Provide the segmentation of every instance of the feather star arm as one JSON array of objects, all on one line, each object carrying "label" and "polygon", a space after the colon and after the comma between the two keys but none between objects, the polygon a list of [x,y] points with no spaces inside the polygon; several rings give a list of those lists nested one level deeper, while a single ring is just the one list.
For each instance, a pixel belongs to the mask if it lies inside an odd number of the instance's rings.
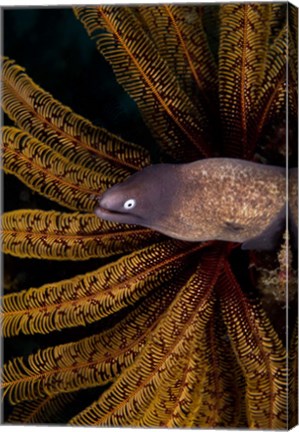
[{"label": "feather star arm", "polygon": [[71,162],[78,163],[78,159],[83,166],[94,170],[124,175],[137,170],[149,164],[150,160],[148,152],[143,148],[125,141],[102,128],[97,127],[87,120],[76,114],[69,108],[64,106],[30,79],[21,66],[16,65],[14,61],[6,57],[3,60],[2,83],[2,101],[3,109],[16,124],[20,128],[29,133],[35,138],[50,146],[54,150],[60,153]]},{"label": "feather star arm", "polygon": [[33,288],[17,293],[8,294],[3,299],[3,334],[13,336],[21,332],[25,334],[45,333],[79,325],[85,325],[116,312],[121,309],[132,304],[166,281],[173,279],[181,269],[184,262],[189,255],[205,246],[204,244],[191,247],[185,244],[175,243],[168,240],[133,253],[120,259],[114,263],[105,266],[96,271],[52,284],[47,284],[39,288]]},{"label": "feather star arm", "polygon": [[[199,106],[199,101],[205,100],[203,106],[206,108],[217,99],[215,96],[217,89],[217,74],[216,65],[209,47],[203,21],[204,7],[196,6],[197,7],[189,6],[164,5],[160,6],[142,6],[137,9],[144,21],[149,35],[154,42],[161,56],[167,63],[172,71],[175,75],[182,88],[195,103]],[[161,28],[167,29],[161,33]]]},{"label": "feather star arm", "polygon": [[146,122],[150,127],[155,138],[165,151],[178,159],[184,160],[188,157],[194,159],[200,156],[208,156],[211,152],[206,143],[205,124],[203,115],[198,110],[181,88],[177,84],[176,77],[172,74],[167,64],[159,54],[154,44],[144,31],[142,25],[130,8],[103,6],[95,7],[75,8],[75,12],[86,28],[90,36],[94,37],[100,51],[112,65],[117,79],[124,88],[137,104]]},{"label": "feather star arm", "polygon": [[6,173],[13,174],[21,180],[27,186],[64,206],[74,210],[79,210],[92,212],[96,203],[96,197],[100,190],[104,190],[114,183],[115,177],[108,174],[104,175],[70,162],[50,147],[34,138],[29,134],[13,127],[3,127],[2,143],[3,161],[3,166]]},{"label": "feather star arm", "polygon": [[132,364],[150,339],[152,332],[177,294],[184,282],[178,280],[174,283],[165,283],[159,290],[151,292],[143,301],[124,318],[111,328],[97,335],[86,338],[78,342],[70,343],[41,350],[25,359],[21,357],[15,359],[4,366],[3,383],[3,389],[13,404],[28,400],[35,400],[42,396],[48,395],[52,396],[61,392],[69,392],[82,388],[82,380],[85,387],[93,387],[110,381],[121,371]]},{"label": "feather star arm", "polygon": [[[256,107],[254,117],[253,117],[256,124],[252,138],[250,143],[250,147],[253,151],[262,133],[264,127],[273,115],[285,117],[286,89],[286,65],[287,43],[287,28],[285,24],[270,46],[267,53],[264,76],[261,85],[261,89],[256,102]],[[290,92],[291,98],[293,94]]]},{"label": "feather star arm", "polygon": [[162,239],[161,235],[149,229],[122,225],[101,220],[93,214],[63,213],[52,211],[30,210],[18,210],[4,213],[1,218],[2,248],[3,252],[19,257],[63,260],[81,260],[100,257],[105,257],[121,253],[130,252]]},{"label": "feather star arm", "polygon": [[249,158],[247,152],[249,135],[256,125],[252,122],[252,112],[255,107],[256,94],[260,88],[258,84],[263,75],[267,43],[269,35],[269,5],[230,4],[221,6],[221,21],[220,46],[221,56],[219,62],[219,86],[220,108],[222,119],[225,126],[224,137],[227,144],[226,152],[228,156]]},{"label": "feather star arm", "polygon": [[[100,399],[72,420],[70,424],[77,425],[89,424],[94,425],[138,425],[142,420],[144,412],[153,399],[158,397],[160,392],[168,392],[168,379],[173,374],[180,374],[180,364],[187,356],[189,359],[189,348],[196,335],[202,334],[212,311],[212,304],[211,295],[218,276],[221,265],[218,253],[206,251],[208,252],[201,254],[200,263],[196,271],[185,284],[178,295],[174,300],[163,319],[152,334],[151,339],[141,357],[129,368],[122,375],[105,393]],[[163,409],[158,418],[163,421],[172,410]],[[172,405],[176,405],[174,400]]]},{"label": "feather star arm", "polygon": [[35,400],[26,400],[16,405],[13,410],[8,419],[9,424],[55,424],[61,424],[65,422],[64,415],[66,410],[68,410],[70,405],[75,403],[78,395],[76,391],[72,393],[64,393],[52,396],[42,396]]},{"label": "feather star arm", "polygon": [[242,292],[228,264],[221,278],[221,289],[219,293],[221,297],[221,307],[224,321],[227,327],[228,334],[232,341],[233,346],[238,358],[246,380],[246,393],[249,427],[260,429],[282,429],[286,423],[288,413],[287,408],[286,351],[261,307],[258,303],[252,305]]}]

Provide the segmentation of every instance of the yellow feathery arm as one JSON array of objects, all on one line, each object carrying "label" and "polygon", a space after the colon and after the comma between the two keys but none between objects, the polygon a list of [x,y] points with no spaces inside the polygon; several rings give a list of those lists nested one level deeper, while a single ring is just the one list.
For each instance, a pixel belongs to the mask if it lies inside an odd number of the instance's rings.
[{"label": "yellow feathery arm", "polygon": [[142,417],[145,410],[160,392],[167,393],[169,373],[176,373],[182,360],[188,357],[190,346],[198,331],[202,331],[212,312],[211,292],[219,274],[219,255],[215,251],[204,253],[200,254],[200,263],[197,269],[177,295],[168,311],[152,333],[151,337],[142,354],[100,398],[99,400],[72,419],[70,423],[74,425],[137,425]]},{"label": "yellow feathery arm", "polygon": [[260,15],[260,19],[265,22],[264,32],[259,34],[260,38],[259,52],[257,54],[255,70],[251,73],[255,75],[256,82],[252,90],[252,95],[255,100],[256,108],[258,108],[258,99],[263,89],[262,83],[267,76],[266,67],[267,69],[267,59],[269,52],[271,46],[285,24],[286,20],[286,7],[282,4],[270,3],[264,6],[255,12]]},{"label": "yellow feathery arm", "polygon": [[167,64],[171,71],[175,75],[180,86],[188,95],[191,99],[193,95],[194,88],[192,80],[192,72],[188,64],[187,59],[184,55],[176,29],[168,13],[168,6],[166,5],[157,6],[149,5],[139,6],[138,11],[141,19],[144,24],[147,34],[153,42],[160,55]]},{"label": "yellow feathery arm", "polygon": [[[290,120],[289,121],[289,126],[291,130],[292,122],[297,123],[298,111],[298,15],[296,7],[290,4],[289,7],[289,16],[288,23],[289,21],[288,32],[288,74],[288,107]],[[294,139],[295,141],[297,137],[295,135]]]},{"label": "yellow feathery arm", "polygon": [[298,76],[297,72],[298,68],[298,17],[297,8],[293,5],[290,4],[288,12],[289,14],[288,20],[289,20],[288,34],[289,52],[289,56],[291,63],[290,65],[292,78],[295,82],[298,81]]},{"label": "yellow feathery arm", "polygon": [[226,325],[228,334],[245,377],[246,383],[246,392],[248,427],[256,429],[282,429],[287,427],[287,419],[288,415],[287,402],[288,397],[286,351],[262,308],[258,302],[250,302],[243,293],[230,268],[226,262],[226,271],[222,276],[222,288],[217,291],[221,298],[221,306],[224,321]]},{"label": "yellow feathery arm", "polygon": [[[147,25],[149,33],[162,57],[167,63],[175,75],[182,88],[186,91],[190,98],[195,100],[201,104],[207,102],[208,105],[212,103],[210,99],[213,94],[217,91],[217,74],[216,65],[209,47],[204,29],[202,20],[204,7],[200,6],[165,5],[161,6],[145,6],[139,7],[140,13]],[[198,87],[196,92],[195,86]]]},{"label": "yellow feathery arm", "polygon": [[269,46],[271,45],[280,32],[285,22],[286,22],[287,12],[288,8],[290,11],[290,5],[287,6],[289,7],[285,7],[286,5],[280,2],[275,3],[274,2],[269,4],[270,10],[269,21],[270,29],[269,42]]},{"label": "yellow feathery arm", "polygon": [[265,55],[265,49],[267,45],[269,32],[269,5],[235,3],[221,6],[220,46],[219,51],[219,91],[221,115],[224,128],[224,138],[226,146],[226,156],[246,157],[248,136],[254,126],[250,121],[252,111],[255,107],[257,84],[264,69]]},{"label": "yellow feathery arm", "polygon": [[123,180],[123,176],[116,177],[111,173],[101,174],[68,161],[65,157],[56,152],[47,145],[34,138],[29,134],[13,127],[2,127],[2,155],[4,171],[17,177],[30,188],[68,208],[81,211],[91,212],[95,209],[97,195],[104,191],[115,182]]},{"label": "yellow feathery arm", "polygon": [[100,51],[111,64],[118,81],[136,102],[147,124],[163,150],[179,160],[186,160],[195,159],[201,156],[211,155],[211,151],[206,144],[208,140],[205,131],[205,119],[178,84],[177,79],[161,56],[132,9],[125,7],[98,6],[100,7],[82,7],[75,8],[75,13],[85,26],[90,36],[94,38]]},{"label": "yellow feathery arm", "polygon": [[[157,395],[146,409],[137,426],[143,426],[150,425],[162,427],[190,427],[204,427],[208,425],[213,425],[211,416],[206,423],[197,421],[197,413],[205,410],[207,406],[212,406],[205,396],[206,392],[214,394],[215,389],[208,378],[208,373],[210,373],[212,359],[211,352],[208,346],[210,333],[209,331],[212,318],[212,315],[203,327],[201,321],[198,321],[198,328],[195,328],[194,340],[190,342],[189,354],[176,365],[176,367],[168,371],[168,375],[164,382],[166,383],[164,391],[159,391]],[[211,297],[211,307],[214,301]],[[216,401],[212,399],[215,405]],[[235,390],[235,386],[231,387]],[[221,381],[219,385],[221,388]]]},{"label": "yellow feathery arm", "polygon": [[206,361],[206,354],[204,340],[204,331],[197,332],[195,329],[195,337],[193,345],[190,348],[189,358],[186,359],[185,365],[177,381],[171,388],[171,397],[172,405],[171,410],[168,411],[167,416],[164,413],[164,419],[159,426],[164,427],[173,428],[194,427],[196,426],[194,419],[199,400],[199,391],[203,386],[206,379],[206,374],[207,368]]},{"label": "yellow feathery arm", "polygon": [[280,112],[283,118],[284,115],[286,96],[286,65],[287,43],[287,26],[285,23],[278,35],[270,46],[267,54],[265,72],[261,87],[260,95],[256,102],[255,118],[256,125],[250,146],[252,153],[256,144],[262,133],[264,127],[271,117],[272,113]]},{"label": "yellow feathery arm", "polygon": [[97,127],[87,120],[76,114],[69,108],[64,106],[41,88],[29,78],[25,71],[12,60],[4,57],[2,75],[2,101],[3,109],[16,124],[20,128],[26,131],[39,140],[48,145],[71,161],[77,163],[78,158],[83,166],[95,170],[108,170],[119,172],[133,171],[150,164],[149,153],[143,148],[125,141],[102,128]]},{"label": "yellow feathery arm", "polygon": [[186,6],[170,4],[164,6],[165,10],[173,26],[182,52],[188,64],[194,80],[201,91],[208,91],[213,93],[216,89],[218,79],[216,65],[215,61],[209,47],[206,33],[204,28],[203,17],[205,6]]},{"label": "yellow feathery arm", "polygon": [[189,350],[189,356],[180,362],[178,371],[174,375],[173,370],[169,372],[170,376],[165,380],[168,390],[164,393],[160,391],[144,412],[138,426],[152,425],[162,427],[222,427],[233,427],[247,424],[239,422],[244,412],[245,403],[241,404],[240,379],[242,373],[236,362],[230,346],[223,333],[222,324],[218,318],[220,311],[216,309],[203,329],[194,330],[196,337]]},{"label": "yellow feathery arm", "polygon": [[243,374],[238,364],[227,336],[224,324],[221,318],[221,311],[217,304],[214,308],[214,312],[207,324],[207,328],[202,342],[205,348],[205,355],[202,360],[206,365],[206,377],[204,383],[198,391],[197,398],[198,402],[193,409],[194,411],[194,426],[202,428],[228,428],[247,427],[245,406],[244,381]]},{"label": "yellow feathery arm", "polygon": [[65,421],[63,415],[67,407],[75,402],[78,395],[75,391],[74,393],[64,393],[52,396],[44,396],[32,401],[26,400],[15,406],[8,419],[8,423],[13,424],[41,424],[62,423]]},{"label": "yellow feathery arm", "polygon": [[[174,415],[176,419],[184,418],[186,424],[187,418],[188,408],[187,400],[184,396],[187,391],[194,387],[194,370],[196,368],[197,380],[204,380],[205,372],[203,368],[197,369],[195,365],[195,359],[196,331],[195,327],[190,334],[192,335],[189,340],[189,348],[188,355],[181,355],[174,349],[172,355],[177,357],[177,361],[171,368],[163,370],[159,375],[160,382],[156,392],[147,406],[143,411],[140,419],[135,422],[136,426],[141,427],[151,426],[152,427],[164,427],[170,416]],[[202,337],[203,330],[198,334]],[[192,423],[187,424],[192,427]]]},{"label": "yellow feathery arm", "polygon": [[144,247],[149,244],[162,239],[163,236],[149,229],[118,224],[102,220],[93,214],[63,213],[53,211],[31,210],[18,210],[4,213],[1,218],[2,251],[18,257],[27,258],[36,258],[56,260],[82,260],[99,257],[104,257],[132,251]]},{"label": "yellow feathery arm", "polygon": [[109,382],[125,368],[132,364],[136,358],[142,351],[153,330],[182,286],[182,281],[162,285],[160,289],[152,292],[132,311],[124,318],[111,328],[100,334],[82,340],[78,342],[70,343],[41,350],[25,359],[21,357],[13,360],[4,365],[3,384],[3,389],[12,404],[22,401],[39,399],[41,395],[48,395],[52,396],[61,392],[67,392],[86,387],[92,387]]},{"label": "yellow feathery arm", "polygon": [[[195,7],[191,6],[173,5],[169,4],[163,6],[170,21],[176,35],[177,41],[183,56],[189,67],[189,81],[194,81],[198,89],[193,86],[191,90],[193,94],[189,96],[193,98],[196,93],[196,103],[204,106],[209,118],[211,114],[215,115],[218,110],[218,98],[216,95],[218,88],[218,73],[214,59],[209,46],[203,22],[203,16],[205,7],[197,5]],[[215,122],[212,124],[215,126]]]},{"label": "yellow feathery arm", "polygon": [[33,288],[4,296],[3,301],[3,322],[2,329],[5,336],[14,336],[21,332],[25,334],[46,333],[56,330],[91,323],[114,313],[123,308],[132,304],[149,293],[153,288],[157,289],[161,284],[171,280],[181,271],[183,263],[189,255],[204,246],[196,245],[196,246],[178,242],[164,241],[131,254],[103,267],[96,271],[55,283],[47,284],[39,288]]},{"label": "yellow feathery arm", "polygon": [[289,420],[288,427],[290,428],[295,427],[298,423],[298,318],[297,318],[290,340],[289,348],[288,361],[288,385],[289,389],[288,404]]}]

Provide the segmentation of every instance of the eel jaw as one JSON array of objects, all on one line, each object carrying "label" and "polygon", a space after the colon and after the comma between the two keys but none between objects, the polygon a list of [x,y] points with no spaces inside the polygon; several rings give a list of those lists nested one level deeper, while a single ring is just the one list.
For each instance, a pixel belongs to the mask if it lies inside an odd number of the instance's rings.
[{"label": "eel jaw", "polygon": [[144,225],[142,218],[137,215],[132,214],[125,212],[120,212],[115,210],[111,210],[101,204],[100,200],[97,206],[96,206],[94,211],[96,215],[97,216],[102,219],[108,221],[119,223],[135,225]]},{"label": "eel jaw", "polygon": [[99,205],[97,206],[96,206],[94,211],[96,215],[97,216],[102,219],[114,221],[117,217],[124,215],[124,213],[119,212],[110,210],[100,205]]}]

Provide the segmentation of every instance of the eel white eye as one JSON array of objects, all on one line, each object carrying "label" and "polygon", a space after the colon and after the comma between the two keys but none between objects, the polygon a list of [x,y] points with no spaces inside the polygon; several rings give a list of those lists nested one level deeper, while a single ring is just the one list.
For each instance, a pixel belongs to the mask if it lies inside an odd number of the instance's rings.
[{"label": "eel white eye", "polygon": [[135,199],[130,199],[126,201],[123,206],[126,209],[131,209],[135,207],[136,203]]}]

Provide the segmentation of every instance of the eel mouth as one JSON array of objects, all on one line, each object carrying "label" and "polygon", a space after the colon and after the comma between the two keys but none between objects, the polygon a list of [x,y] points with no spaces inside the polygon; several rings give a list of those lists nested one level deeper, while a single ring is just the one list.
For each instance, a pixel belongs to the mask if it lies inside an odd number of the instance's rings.
[{"label": "eel mouth", "polygon": [[123,213],[111,210],[108,209],[99,205],[97,206],[96,206],[94,211],[97,216],[101,218],[105,219],[112,216],[123,215]]},{"label": "eel mouth", "polygon": [[97,206],[95,207],[94,212],[96,216],[104,220],[113,222],[118,223],[134,225],[141,225],[145,226],[143,223],[142,218],[136,215],[132,215],[128,213],[124,212],[120,212],[116,210],[112,210],[108,209],[99,202]]}]

